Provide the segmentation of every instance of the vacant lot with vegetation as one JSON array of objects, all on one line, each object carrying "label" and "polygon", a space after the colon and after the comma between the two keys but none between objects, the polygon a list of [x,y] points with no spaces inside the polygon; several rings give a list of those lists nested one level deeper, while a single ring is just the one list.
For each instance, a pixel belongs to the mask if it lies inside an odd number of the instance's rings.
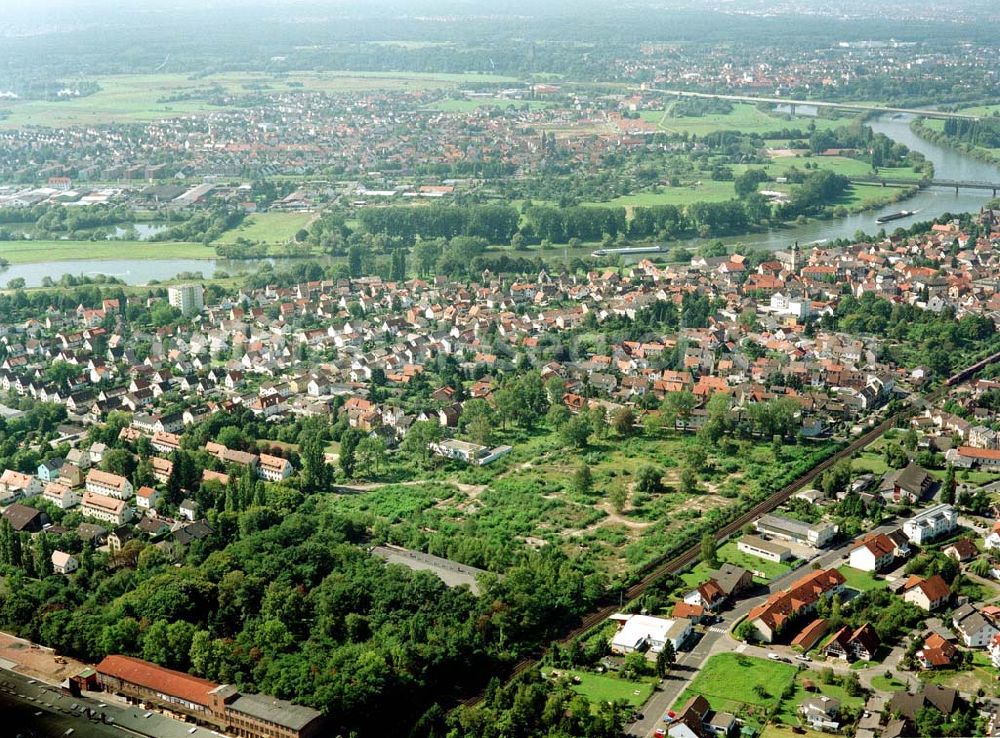
[{"label": "vacant lot with vegetation", "polygon": [[[585,449],[568,450],[558,433],[539,430],[532,432],[503,432],[494,440],[514,446],[513,453],[487,467],[469,467],[459,462],[441,463],[435,470],[418,470],[393,461],[371,483],[327,499],[332,509],[361,513],[378,538],[500,572],[525,547],[537,549],[558,548],[591,571],[624,578],[678,547],[696,543],[705,527],[717,528],[765,490],[774,490],[827,455],[830,446],[786,445],[776,460],[772,444],[740,442],[725,450],[705,449],[697,437],[680,435],[593,439]],[[732,545],[722,547],[722,558],[777,574],[787,571],[787,566],[745,561]],[[592,481],[589,489],[580,489],[574,478],[582,467],[588,468]],[[681,473],[694,462],[697,470],[692,478]]]},{"label": "vacant lot with vegetation", "polygon": [[704,696],[715,710],[730,712],[748,723],[759,727],[764,721],[768,713],[779,704],[783,691],[793,684],[797,670],[794,665],[736,654],[718,654],[707,661],[692,683],[681,695],[675,704],[676,710],[694,695]]},{"label": "vacant lot with vegetation", "polygon": [[[586,697],[595,708],[604,703],[623,701],[636,708],[641,707],[649,698],[654,690],[652,680],[634,681],[613,676],[568,669],[557,669],[558,676],[567,678],[570,682],[572,690]],[[542,671],[545,677],[552,677],[552,670]]]}]

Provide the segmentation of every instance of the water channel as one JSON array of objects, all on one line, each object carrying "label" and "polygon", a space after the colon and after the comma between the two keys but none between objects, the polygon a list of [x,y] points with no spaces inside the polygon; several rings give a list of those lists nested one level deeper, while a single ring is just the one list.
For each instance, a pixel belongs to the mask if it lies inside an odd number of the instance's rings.
[{"label": "water channel", "polygon": [[[906,200],[877,209],[845,217],[772,228],[760,233],[724,239],[729,244],[741,243],[767,249],[784,249],[796,241],[804,245],[851,237],[858,231],[874,233],[882,227],[875,223],[876,217],[904,210],[917,211],[913,217],[896,221],[886,226],[887,230],[904,227],[916,221],[930,220],[947,213],[978,211],[993,195],[989,190],[981,190],[928,187]],[[15,278],[23,278],[29,287],[39,286],[46,276],[56,279],[63,274],[86,275],[104,274],[118,277],[130,284],[145,284],[155,280],[167,280],[183,272],[200,273],[207,279],[221,271],[231,274],[256,270],[265,260],[187,259],[122,259],[118,260],[79,260],[37,264],[19,264],[0,271],[0,281],[4,284]],[[911,115],[881,116],[868,123],[875,131],[924,154],[934,165],[936,178],[954,180],[1000,182],[1000,166],[977,160],[955,149],[944,147],[917,137],[910,129]],[[687,243],[693,247],[701,242],[696,239]]]}]

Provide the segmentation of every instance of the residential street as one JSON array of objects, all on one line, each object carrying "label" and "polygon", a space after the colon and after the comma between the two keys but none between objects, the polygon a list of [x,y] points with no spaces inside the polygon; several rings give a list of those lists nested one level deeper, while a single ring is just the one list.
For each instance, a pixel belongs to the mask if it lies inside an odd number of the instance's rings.
[{"label": "residential street", "polygon": [[[627,734],[650,737],[656,728],[663,726],[662,718],[710,657],[716,654],[736,652],[766,658],[768,653],[773,652],[792,657],[792,652],[786,647],[750,646],[734,639],[729,632],[737,622],[774,592],[781,590],[800,577],[815,563],[820,568],[840,567],[845,562],[853,541],[819,554],[799,567],[776,579],[752,597],[741,600],[731,609],[722,613],[722,621],[711,626],[690,650],[679,653],[674,668],[640,711],[643,717],[626,728]],[[895,670],[903,654],[902,649],[895,647],[885,663],[865,669],[856,670],[864,686],[870,688],[873,677],[884,673],[887,668]],[[838,671],[847,671],[850,666],[846,663],[822,663]],[[871,532],[888,532],[899,526],[895,523],[881,526]]]}]

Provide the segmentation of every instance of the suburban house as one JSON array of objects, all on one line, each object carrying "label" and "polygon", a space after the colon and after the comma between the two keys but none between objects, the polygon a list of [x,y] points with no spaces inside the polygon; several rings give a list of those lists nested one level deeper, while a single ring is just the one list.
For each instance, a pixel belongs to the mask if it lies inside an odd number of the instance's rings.
[{"label": "suburban house", "polygon": [[619,629],[611,640],[611,652],[619,655],[648,650],[654,653],[659,653],[668,641],[677,652],[686,641],[693,631],[691,621],[684,619],[670,619],[635,614],[631,615],[614,615],[611,619],[619,623]]},{"label": "suburban house", "polygon": [[43,491],[43,498],[47,501],[60,509],[68,509],[79,504],[80,498],[78,494],[71,488],[59,482],[54,481],[47,483]]},{"label": "suburban house", "polygon": [[772,642],[778,634],[796,617],[813,611],[821,598],[828,598],[843,591],[845,579],[835,568],[815,571],[795,581],[787,590],[774,593],[762,604],[752,609],[746,619],[753,625],[763,642]]},{"label": "suburban house", "polygon": [[771,514],[767,514],[760,517],[755,523],[755,527],[758,533],[819,548],[829,543],[836,535],[838,528],[834,525],[822,524],[810,525],[800,521]]},{"label": "suburban house", "polygon": [[974,559],[979,555],[979,551],[975,543],[968,539],[960,539],[943,548],[941,552],[960,563]]},{"label": "suburban house", "polygon": [[1000,635],[995,635],[988,645],[988,649],[992,663],[995,667],[1000,668]]},{"label": "suburban house", "polygon": [[769,561],[780,563],[791,559],[793,555],[789,548],[755,535],[748,534],[738,538],[737,545],[738,551]]},{"label": "suburban house", "polygon": [[1000,549],[1000,521],[996,521],[993,525],[990,533],[985,536],[984,541],[984,547],[988,550]]},{"label": "suburban house", "polygon": [[880,645],[880,639],[870,623],[866,623],[856,630],[849,626],[845,626],[835,633],[825,647],[824,652],[827,656],[848,661],[860,660],[865,661],[871,661]]},{"label": "suburban house", "polygon": [[90,493],[112,497],[122,500],[129,500],[134,495],[132,484],[124,477],[92,468],[87,472],[86,483],[86,490]]},{"label": "suburban house", "polygon": [[154,509],[160,498],[160,492],[153,488],[146,486],[142,486],[136,492],[136,508],[143,510],[147,510]]},{"label": "suburban house", "polygon": [[928,635],[923,644],[922,648],[916,652],[916,657],[922,669],[929,669],[949,667],[957,651],[955,645],[938,633],[934,632]]},{"label": "suburban house", "polygon": [[838,731],[840,726],[839,719],[841,704],[839,700],[826,696],[810,696],[799,704],[797,711],[814,731]]},{"label": "suburban house", "polygon": [[813,648],[828,631],[829,625],[825,619],[817,618],[808,624],[790,643],[791,647],[799,650],[804,653]]},{"label": "suburban house", "polygon": [[902,527],[910,543],[920,545],[953,531],[957,526],[957,512],[950,504],[940,504],[931,507],[906,521]]},{"label": "suburban house", "polygon": [[951,594],[949,587],[940,575],[936,574],[926,579],[916,575],[911,576],[904,584],[902,590],[904,600],[928,612],[932,611],[944,605],[949,601]]},{"label": "suburban house", "polygon": [[873,573],[883,570],[891,566],[895,559],[896,551],[896,546],[890,538],[882,533],[868,535],[858,540],[850,553],[848,564],[851,568]]},{"label": "suburban house", "polygon": [[0,476],[0,504],[7,504],[38,495],[42,492],[42,483],[40,479],[34,476],[8,469]]},{"label": "suburban house", "polygon": [[966,647],[971,648],[985,648],[1000,631],[991,619],[989,618],[974,604],[966,604],[955,609],[952,615],[952,624],[955,631],[959,636]]},{"label": "suburban house", "polygon": [[186,498],[180,504],[179,509],[179,513],[181,517],[193,522],[195,521],[198,515],[198,503],[194,500]]},{"label": "suburban house", "polygon": [[56,550],[51,555],[51,563],[55,574],[65,575],[73,572],[79,567],[79,563],[75,556],[68,553]]},{"label": "suburban house", "polygon": [[961,705],[958,693],[955,689],[934,684],[925,684],[922,690],[914,694],[906,692],[898,692],[891,698],[886,707],[888,713],[898,713],[910,721],[915,721],[918,713],[925,708],[936,709],[944,715],[948,716],[955,712]]},{"label": "suburban house", "polygon": [[688,700],[681,709],[676,717],[670,724],[666,732],[672,738],[704,738],[708,736],[719,736],[723,738],[733,735],[737,732],[739,726],[736,717],[730,713],[712,710],[706,698],[700,695],[696,695]]},{"label": "suburban house", "polygon": [[725,595],[718,583],[711,579],[701,583],[693,590],[685,595],[684,599],[684,603],[692,606],[699,606],[710,612],[714,612],[720,608],[726,599]]},{"label": "suburban house", "polygon": [[262,453],[260,454],[257,469],[257,473],[260,478],[273,482],[280,482],[292,476],[294,469],[290,462],[286,459]]}]

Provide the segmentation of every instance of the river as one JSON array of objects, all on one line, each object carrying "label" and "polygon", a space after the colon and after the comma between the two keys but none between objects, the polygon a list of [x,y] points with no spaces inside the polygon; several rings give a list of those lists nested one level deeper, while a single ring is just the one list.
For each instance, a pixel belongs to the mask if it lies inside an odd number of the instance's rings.
[{"label": "river", "polygon": [[[744,244],[772,250],[785,248],[797,241],[803,245],[851,237],[859,230],[874,233],[882,227],[875,223],[875,218],[904,209],[918,212],[915,216],[890,223],[886,228],[890,230],[921,220],[931,220],[943,214],[978,211],[993,195],[987,190],[960,190],[957,194],[953,188],[929,187],[906,200],[860,214],[769,229],[761,233],[723,239],[728,244]],[[28,287],[40,286],[45,276],[56,278],[64,274],[85,275],[105,274],[118,277],[130,284],[143,284],[170,279],[183,272],[200,273],[207,279],[222,271],[232,274],[256,270],[265,260],[185,259],[156,259],[142,260],[85,260],[13,265],[0,272],[0,281],[4,284],[15,278],[23,278]],[[955,150],[919,138],[910,129],[911,115],[881,116],[868,123],[874,130],[923,154],[934,164],[935,177],[943,179],[1000,182],[1000,166],[980,161]],[[702,242],[693,238],[686,245],[697,246]]]}]

